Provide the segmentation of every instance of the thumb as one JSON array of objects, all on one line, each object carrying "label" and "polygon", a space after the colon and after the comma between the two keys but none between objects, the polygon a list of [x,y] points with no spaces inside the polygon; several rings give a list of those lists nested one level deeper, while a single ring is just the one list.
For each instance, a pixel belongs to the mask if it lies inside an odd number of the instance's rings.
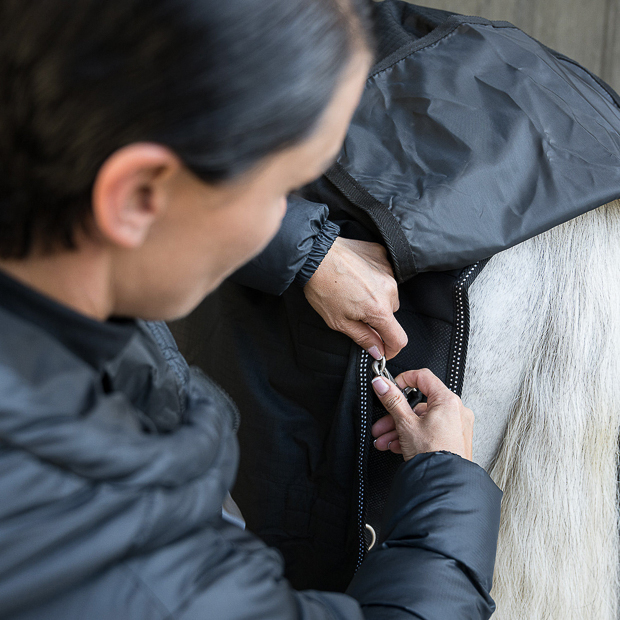
[{"label": "thumb", "polygon": [[380,359],[385,353],[385,347],[381,338],[375,330],[367,324],[360,321],[347,321],[341,326],[340,331],[348,336],[361,347],[365,350],[375,359]]},{"label": "thumb", "polygon": [[387,411],[393,417],[397,430],[399,427],[399,423],[403,421],[408,421],[410,426],[414,426],[419,423],[419,419],[412,409],[403,393],[396,385],[382,377],[375,377],[372,381],[372,385],[375,392],[381,402]]},{"label": "thumb", "polygon": [[453,392],[433,373],[428,369],[423,369],[406,371],[394,378],[401,389],[408,386],[419,389],[427,398],[428,406],[430,408],[436,403],[460,400],[457,395]]},{"label": "thumb", "polygon": [[372,382],[373,388],[381,402],[393,419],[398,437],[397,445],[393,433],[388,438],[384,435],[377,438],[375,445],[379,450],[388,449],[394,452],[402,453],[405,460],[409,460],[419,452],[416,446],[421,429],[421,420],[412,410],[404,395],[396,385],[382,377],[376,377]]}]

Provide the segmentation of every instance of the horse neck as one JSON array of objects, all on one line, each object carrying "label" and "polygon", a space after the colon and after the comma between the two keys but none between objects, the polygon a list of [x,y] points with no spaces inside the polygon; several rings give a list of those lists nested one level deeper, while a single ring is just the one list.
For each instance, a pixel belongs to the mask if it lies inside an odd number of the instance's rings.
[{"label": "horse neck", "polygon": [[620,416],[620,203],[615,201],[492,258],[470,291],[471,332],[462,400],[475,411],[474,458],[488,470],[504,494],[493,595],[498,603],[495,619],[605,620],[618,617],[618,529],[617,474]]}]

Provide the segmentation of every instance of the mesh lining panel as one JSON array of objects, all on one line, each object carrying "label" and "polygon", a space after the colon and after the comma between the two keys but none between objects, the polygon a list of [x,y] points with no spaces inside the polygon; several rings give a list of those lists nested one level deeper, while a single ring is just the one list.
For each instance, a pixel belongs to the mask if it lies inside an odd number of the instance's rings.
[{"label": "mesh lining panel", "polygon": [[377,43],[377,63],[386,58],[400,48],[424,36],[448,18],[453,13],[404,3],[381,2],[375,5],[375,32]]}]

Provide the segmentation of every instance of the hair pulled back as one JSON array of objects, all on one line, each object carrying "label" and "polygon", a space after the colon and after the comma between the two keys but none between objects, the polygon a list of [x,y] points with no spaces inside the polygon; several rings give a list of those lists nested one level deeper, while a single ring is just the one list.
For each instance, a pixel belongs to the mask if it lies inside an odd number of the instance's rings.
[{"label": "hair pulled back", "polygon": [[60,246],[73,247],[76,228],[87,225],[91,212],[91,193],[96,174],[106,158],[121,146],[140,141],[154,141],[168,146],[201,179],[214,183],[236,177],[268,154],[295,143],[310,133],[329,101],[339,78],[357,46],[369,45],[368,0],[54,0],[2,0],[0,8],[0,257],[24,258],[32,251],[35,241],[48,250]]}]

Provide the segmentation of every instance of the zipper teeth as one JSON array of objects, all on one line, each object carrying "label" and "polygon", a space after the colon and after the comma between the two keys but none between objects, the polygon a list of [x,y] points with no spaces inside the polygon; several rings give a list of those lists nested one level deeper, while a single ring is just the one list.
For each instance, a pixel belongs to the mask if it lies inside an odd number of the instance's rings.
[{"label": "zipper teeth", "polygon": [[463,347],[465,335],[465,286],[468,280],[480,263],[478,262],[470,267],[470,268],[461,278],[456,286],[456,322],[455,345],[455,352],[452,360],[448,382],[448,388],[454,392],[458,387],[463,364],[460,360],[464,360],[463,355]]},{"label": "zipper teeth", "polygon": [[366,550],[364,516],[365,497],[364,480],[364,459],[366,447],[366,439],[368,423],[368,389],[366,378],[369,355],[366,351],[362,351],[359,372],[361,392],[360,401],[360,421],[361,425],[360,442],[358,454],[358,475],[359,479],[358,502],[359,553],[356,570],[359,568],[365,556]]},{"label": "zipper teeth", "polygon": [[[360,441],[358,455],[358,475],[359,479],[358,504],[359,552],[356,571],[360,566],[366,554],[364,514],[365,500],[364,475],[364,459],[365,455],[368,425],[368,388],[366,379],[369,355],[366,351],[362,351],[361,355],[359,372],[360,384]],[[458,386],[459,379],[462,369],[463,349],[465,334],[465,286],[471,276],[479,266],[480,261],[470,267],[466,273],[462,276],[456,286],[456,331],[455,354],[452,360],[448,382],[448,387],[454,391]]]}]

